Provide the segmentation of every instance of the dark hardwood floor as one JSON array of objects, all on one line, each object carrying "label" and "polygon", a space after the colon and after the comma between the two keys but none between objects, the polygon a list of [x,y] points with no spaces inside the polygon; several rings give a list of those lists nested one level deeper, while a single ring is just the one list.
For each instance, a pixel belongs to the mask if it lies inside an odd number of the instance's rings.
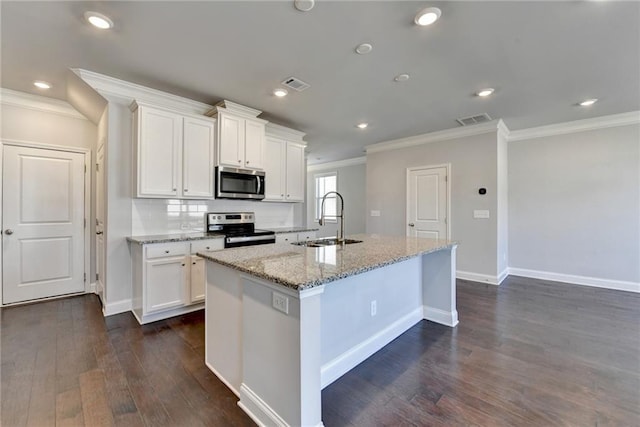
[{"label": "dark hardwood floor", "polygon": [[[499,287],[458,281],[458,305],[460,324],[454,330],[424,320],[323,391],[323,420],[326,426],[544,426],[559,425],[582,426],[640,426],[640,295],[629,293],[510,277]],[[236,398],[204,365],[204,326],[202,313],[190,314],[140,327],[130,313],[103,318],[97,297],[91,295],[3,309],[1,315],[1,426],[89,425],[158,426],[241,426],[254,424],[236,405]]]}]

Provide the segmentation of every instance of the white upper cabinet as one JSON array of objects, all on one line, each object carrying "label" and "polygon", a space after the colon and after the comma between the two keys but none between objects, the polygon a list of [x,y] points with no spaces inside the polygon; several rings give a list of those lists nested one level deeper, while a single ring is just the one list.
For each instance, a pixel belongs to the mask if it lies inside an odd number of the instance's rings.
[{"label": "white upper cabinet", "polygon": [[216,165],[227,166],[245,169],[253,169],[262,170],[264,166],[265,127],[266,121],[255,117],[261,112],[259,111],[227,101],[223,101],[207,114],[218,119],[217,136],[217,153]]},{"label": "white upper cabinet", "polygon": [[302,139],[303,133],[269,123],[267,127],[267,135],[265,145],[264,163],[265,177],[265,201],[304,202],[306,180],[304,162],[304,153],[306,145]]},{"label": "white upper cabinet", "polygon": [[137,197],[174,197],[178,196],[180,153],[182,118],[176,114],[139,105],[137,112],[134,116],[134,126],[137,130]]},{"label": "white upper cabinet", "polygon": [[215,120],[204,117],[190,116],[144,104],[134,103],[132,107],[134,113],[133,120],[136,149],[135,154],[136,158],[134,164],[137,169],[135,175],[135,197],[148,198],[187,198],[192,199],[213,198],[214,194],[213,183]]},{"label": "white upper cabinet", "polygon": [[214,122],[210,119],[186,117],[183,120],[183,165],[182,169],[183,185],[182,184],[183,197],[188,198],[212,198],[214,195],[213,173],[214,163]]}]

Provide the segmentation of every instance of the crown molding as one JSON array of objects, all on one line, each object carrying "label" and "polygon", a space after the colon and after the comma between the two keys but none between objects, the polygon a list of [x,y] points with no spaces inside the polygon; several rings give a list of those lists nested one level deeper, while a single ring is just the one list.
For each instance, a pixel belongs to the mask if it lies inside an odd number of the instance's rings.
[{"label": "crown molding", "polygon": [[309,172],[321,170],[340,168],[345,167],[363,164],[366,164],[366,157],[357,157],[359,158],[354,158],[325,163],[309,165],[307,167],[307,171]]},{"label": "crown molding", "polygon": [[32,110],[56,114],[73,118],[87,120],[87,118],[75,109],[68,103],[64,101],[12,90],[4,88],[0,88],[0,104],[19,107]]},{"label": "crown molding", "polygon": [[306,133],[299,131],[286,127],[269,122],[266,125],[266,137],[272,136],[271,137],[281,138],[306,144],[306,143],[303,139]]},{"label": "crown molding", "polygon": [[630,112],[579,120],[513,131],[508,135],[508,141],[512,142],[573,133],[636,124],[640,124],[640,111],[634,111]]},{"label": "crown molding", "polygon": [[203,103],[143,86],[90,71],[76,68],[71,70],[94,89],[102,95],[106,97],[115,97],[120,99],[129,104],[135,100],[150,103],[171,109],[203,115],[214,106]]},{"label": "crown molding", "polygon": [[222,100],[214,106],[219,107],[226,109],[228,112],[252,118],[255,118],[263,112],[243,105],[241,105],[228,100]]},{"label": "crown molding", "polygon": [[365,147],[367,154],[411,147],[432,143],[495,132],[499,130],[508,133],[508,129],[501,119],[486,123],[458,128],[450,129],[428,133],[410,137],[376,143]]}]

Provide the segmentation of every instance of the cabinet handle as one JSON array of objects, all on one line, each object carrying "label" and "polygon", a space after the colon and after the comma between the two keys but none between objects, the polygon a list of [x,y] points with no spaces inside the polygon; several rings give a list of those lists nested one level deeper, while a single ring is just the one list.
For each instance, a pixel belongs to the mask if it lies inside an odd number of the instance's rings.
[{"label": "cabinet handle", "polygon": [[180,264],[184,267],[186,264],[184,263]]},{"label": "cabinet handle", "polygon": [[168,254],[171,252],[169,250],[165,250],[165,253]]},{"label": "cabinet handle", "polygon": [[284,194],[281,194],[281,197],[284,197]]},{"label": "cabinet handle", "polygon": [[187,190],[185,187],[184,192],[188,192],[188,188]]},{"label": "cabinet handle", "polygon": [[208,250],[210,250],[210,247],[208,246],[205,248]]},{"label": "cabinet handle", "polygon": [[241,163],[243,161],[239,160],[238,159],[238,163]]},{"label": "cabinet handle", "polygon": [[177,190],[177,188],[173,188],[173,191],[176,192]]},{"label": "cabinet handle", "polygon": [[287,198],[291,197],[289,196],[291,195],[287,194]]},{"label": "cabinet handle", "polygon": [[196,262],[192,262],[193,265],[196,265]]}]

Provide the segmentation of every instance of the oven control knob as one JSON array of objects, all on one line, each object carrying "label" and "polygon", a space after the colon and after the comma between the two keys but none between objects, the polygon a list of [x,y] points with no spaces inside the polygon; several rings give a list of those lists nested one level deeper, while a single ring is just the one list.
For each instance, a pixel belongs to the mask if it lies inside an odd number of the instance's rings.
[{"label": "oven control knob", "polygon": [[217,216],[217,219],[221,219],[222,217],[221,216]]}]

